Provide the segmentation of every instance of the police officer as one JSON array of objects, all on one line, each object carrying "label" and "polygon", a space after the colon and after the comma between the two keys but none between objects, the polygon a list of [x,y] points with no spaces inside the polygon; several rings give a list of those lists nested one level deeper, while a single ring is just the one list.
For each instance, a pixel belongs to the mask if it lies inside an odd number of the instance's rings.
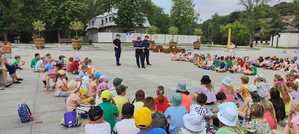
[{"label": "police officer", "polygon": [[121,50],[121,43],[120,36],[121,35],[117,34],[115,39],[113,41],[114,48],[116,61],[116,65],[118,66],[122,65],[120,64]]},{"label": "police officer", "polygon": [[135,53],[136,63],[139,69],[140,67],[140,61],[141,63],[141,67],[144,68],[145,68],[144,60],[145,60],[144,54],[144,50],[143,41],[142,42],[141,37],[137,37],[137,39],[138,40],[134,41],[133,45],[134,43]]},{"label": "police officer", "polygon": [[150,36],[146,35],[143,41],[144,51],[144,53],[147,65],[151,65],[149,59],[150,52],[149,54],[150,51],[149,50],[150,43],[149,42],[149,37]]}]

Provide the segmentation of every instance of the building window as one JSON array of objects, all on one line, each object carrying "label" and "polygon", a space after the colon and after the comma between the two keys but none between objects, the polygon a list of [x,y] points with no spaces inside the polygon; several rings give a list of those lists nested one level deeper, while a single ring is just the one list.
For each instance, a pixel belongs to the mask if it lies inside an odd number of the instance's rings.
[{"label": "building window", "polygon": [[111,17],[109,17],[109,22],[112,22],[113,20],[113,18]]},{"label": "building window", "polygon": [[105,18],[105,22],[108,23],[108,18]]},{"label": "building window", "polygon": [[104,25],[104,21],[105,20],[101,19],[101,25]]},{"label": "building window", "polygon": [[92,24],[90,25],[94,26],[95,21],[93,20],[92,19]]}]

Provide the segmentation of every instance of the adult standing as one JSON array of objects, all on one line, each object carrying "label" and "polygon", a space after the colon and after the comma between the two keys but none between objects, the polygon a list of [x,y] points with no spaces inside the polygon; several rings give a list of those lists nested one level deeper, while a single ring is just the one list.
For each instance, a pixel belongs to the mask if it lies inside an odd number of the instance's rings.
[{"label": "adult standing", "polygon": [[133,42],[135,50],[135,53],[136,63],[138,67],[139,68],[140,68],[140,63],[141,65],[141,67],[144,68],[145,68],[144,60],[145,60],[144,54],[144,50],[143,41],[142,42],[141,37],[137,37],[137,40]]},{"label": "adult standing", "polygon": [[150,44],[149,41],[149,37],[150,36],[146,35],[143,41],[144,51],[144,53],[147,65],[151,65],[149,59],[150,52],[149,49]]},{"label": "adult standing", "polygon": [[121,50],[121,43],[120,36],[121,35],[117,34],[115,39],[113,41],[114,48],[116,61],[116,65],[118,66],[122,65],[120,64]]}]

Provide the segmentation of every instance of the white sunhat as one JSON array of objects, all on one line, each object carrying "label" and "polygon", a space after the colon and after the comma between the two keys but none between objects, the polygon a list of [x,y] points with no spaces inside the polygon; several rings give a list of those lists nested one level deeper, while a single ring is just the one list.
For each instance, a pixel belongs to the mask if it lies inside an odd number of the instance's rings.
[{"label": "white sunhat", "polygon": [[232,86],[232,79],[229,77],[224,77],[222,80],[222,84],[226,85],[227,86]]},{"label": "white sunhat", "polygon": [[217,107],[219,107],[219,112],[217,114],[218,119],[225,125],[230,126],[236,126],[238,123],[238,116],[237,107],[235,103],[231,102],[227,102],[222,104],[221,104]]},{"label": "white sunhat", "polygon": [[189,130],[193,132],[197,132],[198,133],[207,131],[205,129],[206,123],[204,117],[202,115],[195,113],[191,113],[193,112],[189,113],[183,116],[183,120],[184,126],[187,130]]}]

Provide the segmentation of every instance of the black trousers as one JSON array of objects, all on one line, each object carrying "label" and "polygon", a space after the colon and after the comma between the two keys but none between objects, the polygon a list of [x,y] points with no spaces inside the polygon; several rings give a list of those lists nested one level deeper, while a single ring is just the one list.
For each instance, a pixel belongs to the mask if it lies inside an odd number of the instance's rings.
[{"label": "black trousers", "polygon": [[144,52],[147,65],[148,64],[150,64],[150,63],[149,59],[150,53],[149,49],[144,49]]},{"label": "black trousers", "polygon": [[135,52],[136,63],[139,68],[140,68],[140,63],[142,68],[143,67],[144,68],[145,67],[144,60],[145,62],[145,58],[144,54],[143,49],[136,49]]},{"label": "black trousers", "polygon": [[115,51],[116,64],[120,64],[121,50],[122,49],[114,49]]}]

